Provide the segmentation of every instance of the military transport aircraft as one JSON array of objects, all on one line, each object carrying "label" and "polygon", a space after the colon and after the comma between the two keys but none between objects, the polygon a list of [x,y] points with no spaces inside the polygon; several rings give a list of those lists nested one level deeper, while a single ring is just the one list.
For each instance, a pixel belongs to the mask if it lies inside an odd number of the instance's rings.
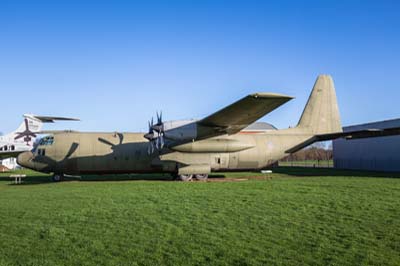
[{"label": "military transport aircraft", "polygon": [[205,180],[211,171],[229,171],[262,169],[271,165],[288,154],[301,149],[317,141],[328,140],[342,137],[347,138],[357,138],[400,134],[400,128],[380,130],[367,130],[343,133],[340,120],[333,80],[329,75],[321,75],[317,79],[297,127],[280,130],[247,130],[246,127],[290,100],[293,97],[271,93],[254,93],[200,120],[175,121],[163,122],[161,113],[157,115],[157,123],[149,122],[149,131],[145,133],[121,133],[117,132],[105,133],[90,133],[67,131],[51,132],[38,143],[32,152],[26,152],[18,155],[18,164],[42,172],[54,173],[53,180],[58,181],[66,174],[72,175],[121,173],[148,173],[165,172],[173,174],[182,181],[196,180]]},{"label": "military transport aircraft", "polygon": [[12,157],[16,157],[23,152],[32,150],[35,141],[37,137],[38,132],[40,132],[44,123],[52,123],[57,120],[71,121],[75,121],[79,119],[60,117],[41,116],[30,114],[23,114],[24,120],[21,124],[15,131],[10,133],[6,135],[0,136],[0,160]]}]

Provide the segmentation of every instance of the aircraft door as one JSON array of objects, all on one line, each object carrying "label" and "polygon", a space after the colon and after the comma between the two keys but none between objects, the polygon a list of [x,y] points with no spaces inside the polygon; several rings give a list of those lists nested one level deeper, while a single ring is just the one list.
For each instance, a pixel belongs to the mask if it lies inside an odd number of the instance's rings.
[{"label": "aircraft door", "polygon": [[228,169],[229,163],[229,154],[225,153],[217,153],[219,154],[215,154],[211,155],[211,167],[213,170],[217,170]]},{"label": "aircraft door", "polygon": [[236,151],[235,153],[230,153],[229,156],[229,169],[236,169],[238,166],[239,159],[239,155]]}]

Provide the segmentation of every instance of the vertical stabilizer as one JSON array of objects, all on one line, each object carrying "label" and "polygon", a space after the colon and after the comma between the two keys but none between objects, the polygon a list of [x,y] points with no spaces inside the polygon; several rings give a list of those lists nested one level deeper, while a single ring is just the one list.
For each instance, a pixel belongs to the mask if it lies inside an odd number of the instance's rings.
[{"label": "vertical stabilizer", "polygon": [[330,75],[319,75],[315,83],[312,91],[301,117],[297,127],[307,131],[315,135],[318,134],[324,134],[338,132],[342,132],[339,112],[333,80]]},{"label": "vertical stabilizer", "polygon": [[36,137],[37,137],[35,133],[41,131],[43,124],[43,122],[39,119],[38,119],[33,115],[26,114],[25,113],[23,122],[20,125],[16,130],[6,135],[5,138],[9,139],[10,142],[25,142],[27,145],[32,146],[35,141]]},{"label": "vertical stabilizer", "polygon": [[23,115],[24,119],[18,128],[14,131],[6,135],[9,136],[16,136],[22,132],[29,131],[34,133],[35,132],[41,131],[43,124],[43,122],[35,117],[34,115],[26,114]]}]

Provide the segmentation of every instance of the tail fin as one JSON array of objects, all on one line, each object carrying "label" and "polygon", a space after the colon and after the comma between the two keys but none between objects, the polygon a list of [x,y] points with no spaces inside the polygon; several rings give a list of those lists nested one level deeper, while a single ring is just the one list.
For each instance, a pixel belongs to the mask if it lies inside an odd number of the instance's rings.
[{"label": "tail fin", "polygon": [[29,145],[32,145],[35,141],[36,137],[35,133],[41,131],[44,122],[39,119],[38,119],[33,115],[26,114],[23,116],[24,120],[16,130],[4,136],[14,142],[15,141],[25,142]]},{"label": "tail fin", "polygon": [[31,114],[24,114],[24,120],[20,125],[15,131],[8,134],[4,137],[14,140],[12,141],[20,141],[25,142],[29,145],[33,144],[36,138],[37,133],[39,133],[42,129],[43,123],[52,123],[57,120],[70,121],[79,121],[79,119],[62,117],[40,116],[35,115]]},{"label": "tail fin", "polygon": [[11,136],[16,135],[20,132],[23,132],[27,130],[34,132],[37,132],[41,130],[42,128],[43,122],[35,117],[35,116],[27,114],[25,114],[23,115],[24,119],[17,129],[14,131],[8,134],[7,135]]},{"label": "tail fin", "polygon": [[313,134],[325,134],[329,133],[342,132],[340,118],[336,96],[333,80],[330,75],[319,75],[315,83],[313,89],[303,112],[297,127]]}]

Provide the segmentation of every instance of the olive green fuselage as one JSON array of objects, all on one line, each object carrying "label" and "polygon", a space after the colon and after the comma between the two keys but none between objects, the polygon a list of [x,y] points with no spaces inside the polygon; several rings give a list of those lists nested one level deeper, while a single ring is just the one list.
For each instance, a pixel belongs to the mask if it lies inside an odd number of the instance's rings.
[{"label": "olive green fuselage", "polygon": [[20,156],[19,161],[21,165],[38,171],[68,174],[72,175],[89,174],[126,173],[151,173],[162,172],[177,173],[180,168],[190,166],[189,171],[199,172],[249,170],[260,169],[272,164],[286,155],[285,151],[310,137],[312,135],[295,129],[275,130],[260,133],[250,134],[239,133],[234,135],[225,135],[175,146],[170,149],[165,147],[160,151],[156,149],[153,153],[148,153],[149,141],[143,137],[144,133],[96,133],[66,132],[54,134],[52,144],[38,145],[32,154]]}]

